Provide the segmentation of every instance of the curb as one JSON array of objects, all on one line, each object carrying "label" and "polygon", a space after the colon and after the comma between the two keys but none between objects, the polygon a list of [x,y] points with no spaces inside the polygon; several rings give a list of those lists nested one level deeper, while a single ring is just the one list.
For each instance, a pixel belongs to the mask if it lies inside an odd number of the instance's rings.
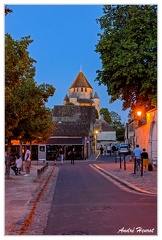
[{"label": "curb", "polygon": [[95,164],[92,164],[94,167],[100,171],[114,180],[124,186],[136,192],[150,195],[155,196],[157,196],[157,194],[149,192],[150,191],[143,190],[137,187],[132,184],[127,182],[116,176],[107,171]]}]

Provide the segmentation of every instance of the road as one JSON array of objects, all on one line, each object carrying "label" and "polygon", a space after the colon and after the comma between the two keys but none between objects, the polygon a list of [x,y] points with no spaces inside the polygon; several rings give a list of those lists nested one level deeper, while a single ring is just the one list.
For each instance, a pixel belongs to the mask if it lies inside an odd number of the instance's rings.
[{"label": "road", "polygon": [[69,161],[65,165],[59,167],[59,173],[57,181],[50,214],[49,214],[47,226],[44,231],[44,235],[122,235],[126,234],[135,235],[143,235],[147,234],[152,235],[157,235],[157,198],[155,197],[141,194],[133,193],[123,190],[95,171],[91,168],[88,162],[78,162],[73,165],[71,165]]}]

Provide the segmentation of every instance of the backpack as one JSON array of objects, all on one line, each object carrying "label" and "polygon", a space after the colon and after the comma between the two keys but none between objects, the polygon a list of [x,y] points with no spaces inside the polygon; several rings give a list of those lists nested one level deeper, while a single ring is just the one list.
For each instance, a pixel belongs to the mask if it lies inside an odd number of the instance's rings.
[{"label": "backpack", "polygon": [[148,171],[153,171],[153,169],[152,164],[149,164],[148,167]]}]

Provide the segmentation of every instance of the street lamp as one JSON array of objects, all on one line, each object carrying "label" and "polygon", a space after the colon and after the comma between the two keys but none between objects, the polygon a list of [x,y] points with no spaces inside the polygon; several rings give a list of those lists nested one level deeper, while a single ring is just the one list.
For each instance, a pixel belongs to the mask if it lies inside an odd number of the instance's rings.
[{"label": "street lamp", "polygon": [[95,130],[95,152],[97,149],[97,136],[98,130]]},{"label": "street lamp", "polygon": [[142,113],[142,111],[140,110],[137,111],[137,116],[140,117],[141,117]]}]

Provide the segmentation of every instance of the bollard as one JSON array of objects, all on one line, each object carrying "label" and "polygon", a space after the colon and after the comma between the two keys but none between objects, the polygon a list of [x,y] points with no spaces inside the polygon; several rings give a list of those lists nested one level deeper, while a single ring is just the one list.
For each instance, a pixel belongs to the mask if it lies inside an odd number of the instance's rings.
[{"label": "bollard", "polygon": [[117,163],[117,151],[115,151],[115,163]]},{"label": "bollard", "polygon": [[121,168],[121,154],[120,156],[120,170]]},{"label": "bollard", "polygon": [[143,176],[143,157],[141,155],[141,176]]},{"label": "bollard", "polygon": [[136,174],[136,157],[134,157],[134,174]]},{"label": "bollard", "polygon": [[124,170],[126,170],[126,159],[124,154]]}]

